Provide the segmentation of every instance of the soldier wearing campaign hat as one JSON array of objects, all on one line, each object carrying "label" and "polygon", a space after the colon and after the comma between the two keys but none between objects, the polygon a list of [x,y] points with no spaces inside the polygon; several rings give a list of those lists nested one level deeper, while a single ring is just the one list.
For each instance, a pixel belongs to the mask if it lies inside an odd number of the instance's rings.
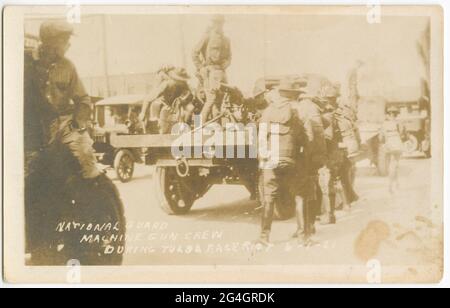
[{"label": "soldier wearing campaign hat", "polygon": [[[282,200],[287,200],[286,195],[292,193],[291,186],[292,180],[295,173],[296,160],[300,142],[298,139],[301,135],[300,130],[301,126],[299,120],[294,111],[293,106],[302,90],[300,84],[295,80],[286,77],[275,89],[268,106],[263,112],[260,123],[264,123],[269,126],[266,132],[260,131],[260,139],[266,137],[269,145],[272,145],[272,140],[274,134],[272,125],[277,125],[278,149],[271,148],[268,157],[260,156],[260,180],[261,200],[264,208],[263,212],[260,238],[259,242],[264,245],[269,245],[269,240],[274,212],[276,204]],[[266,92],[261,91],[260,95]],[[267,134],[267,136],[261,135],[262,134]]]},{"label": "soldier wearing campaign hat", "polygon": [[296,160],[296,177],[294,191],[296,198],[297,230],[293,236],[297,238],[302,238],[305,242],[309,243],[313,234],[315,233],[315,221],[320,209],[319,190],[319,171],[325,166],[327,158],[327,153],[323,120],[321,114],[325,102],[322,90],[322,81],[318,78],[312,78],[309,76],[304,78],[305,85],[299,94],[298,99],[293,105],[296,113],[302,126],[301,151],[297,153]]},{"label": "soldier wearing campaign hat", "polygon": [[[190,77],[184,68],[164,65],[158,72],[160,78],[159,82],[147,95],[144,99],[144,101],[140,115],[140,120],[146,122],[146,131],[154,133],[154,132],[167,133],[170,131],[170,110],[173,106],[174,102],[179,98],[189,96],[190,90],[188,83]],[[194,107],[191,102],[184,105],[185,119],[189,119],[194,111]]]}]

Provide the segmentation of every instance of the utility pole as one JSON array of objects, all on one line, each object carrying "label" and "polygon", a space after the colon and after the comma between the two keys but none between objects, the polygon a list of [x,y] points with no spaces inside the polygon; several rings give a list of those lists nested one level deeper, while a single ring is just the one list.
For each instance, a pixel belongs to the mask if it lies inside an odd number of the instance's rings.
[{"label": "utility pole", "polygon": [[179,33],[180,39],[181,59],[181,64],[183,68],[187,68],[186,52],[184,34],[183,28],[184,22],[183,23],[184,16],[181,14],[179,14],[178,17]]},{"label": "utility pole", "polygon": [[263,72],[265,77],[267,74],[267,33],[267,15],[263,15],[263,56]]},{"label": "utility pole", "polygon": [[111,94],[110,84],[108,68],[108,63],[107,42],[107,36],[106,27],[107,23],[106,19],[106,15],[102,15],[102,31],[103,51],[103,56],[104,72],[106,84],[107,96],[110,96]]}]

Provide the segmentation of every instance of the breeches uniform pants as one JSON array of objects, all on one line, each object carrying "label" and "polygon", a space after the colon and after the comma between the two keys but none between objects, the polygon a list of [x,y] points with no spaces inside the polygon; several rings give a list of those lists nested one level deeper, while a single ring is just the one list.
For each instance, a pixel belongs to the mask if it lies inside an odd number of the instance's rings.
[{"label": "breeches uniform pants", "polygon": [[212,114],[212,118],[216,116],[220,113],[220,87],[222,82],[226,82],[226,75],[224,70],[216,67],[209,67],[204,70],[204,76],[202,76],[204,89],[206,96],[206,101],[203,107],[201,114],[202,119],[203,123],[207,122]]},{"label": "breeches uniform pants", "polygon": [[261,198],[264,207],[262,219],[262,228],[261,237],[268,238],[270,234],[274,212],[276,203],[280,201],[282,194],[290,194],[290,183],[293,179],[293,175],[295,170],[293,162],[284,161],[280,161],[279,165],[273,169],[262,169],[260,174],[261,188],[262,186]]}]

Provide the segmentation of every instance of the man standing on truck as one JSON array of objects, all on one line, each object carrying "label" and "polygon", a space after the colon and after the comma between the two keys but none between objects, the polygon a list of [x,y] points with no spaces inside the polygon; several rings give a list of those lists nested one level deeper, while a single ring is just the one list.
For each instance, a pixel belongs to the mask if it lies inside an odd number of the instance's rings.
[{"label": "man standing on truck", "polygon": [[200,41],[194,49],[192,57],[195,66],[197,70],[197,75],[206,95],[206,101],[201,114],[203,123],[207,121],[212,112],[214,117],[219,111],[214,106],[218,104],[220,87],[221,83],[227,83],[226,70],[231,63],[231,49],[229,39],[224,35],[223,28],[225,20],[223,16],[216,15],[212,17],[210,26]]}]

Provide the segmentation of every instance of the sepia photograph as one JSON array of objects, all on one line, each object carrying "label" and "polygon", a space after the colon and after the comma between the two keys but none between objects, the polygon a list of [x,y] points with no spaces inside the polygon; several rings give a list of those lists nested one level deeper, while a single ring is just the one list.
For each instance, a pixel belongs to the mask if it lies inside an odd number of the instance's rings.
[{"label": "sepia photograph", "polygon": [[156,283],[195,282],[280,283],[438,283],[444,274],[443,157],[444,90],[443,85],[443,9],[439,6],[107,6],[69,5],[55,6],[6,6],[3,13],[4,199],[3,220],[4,279],[9,282]]}]

